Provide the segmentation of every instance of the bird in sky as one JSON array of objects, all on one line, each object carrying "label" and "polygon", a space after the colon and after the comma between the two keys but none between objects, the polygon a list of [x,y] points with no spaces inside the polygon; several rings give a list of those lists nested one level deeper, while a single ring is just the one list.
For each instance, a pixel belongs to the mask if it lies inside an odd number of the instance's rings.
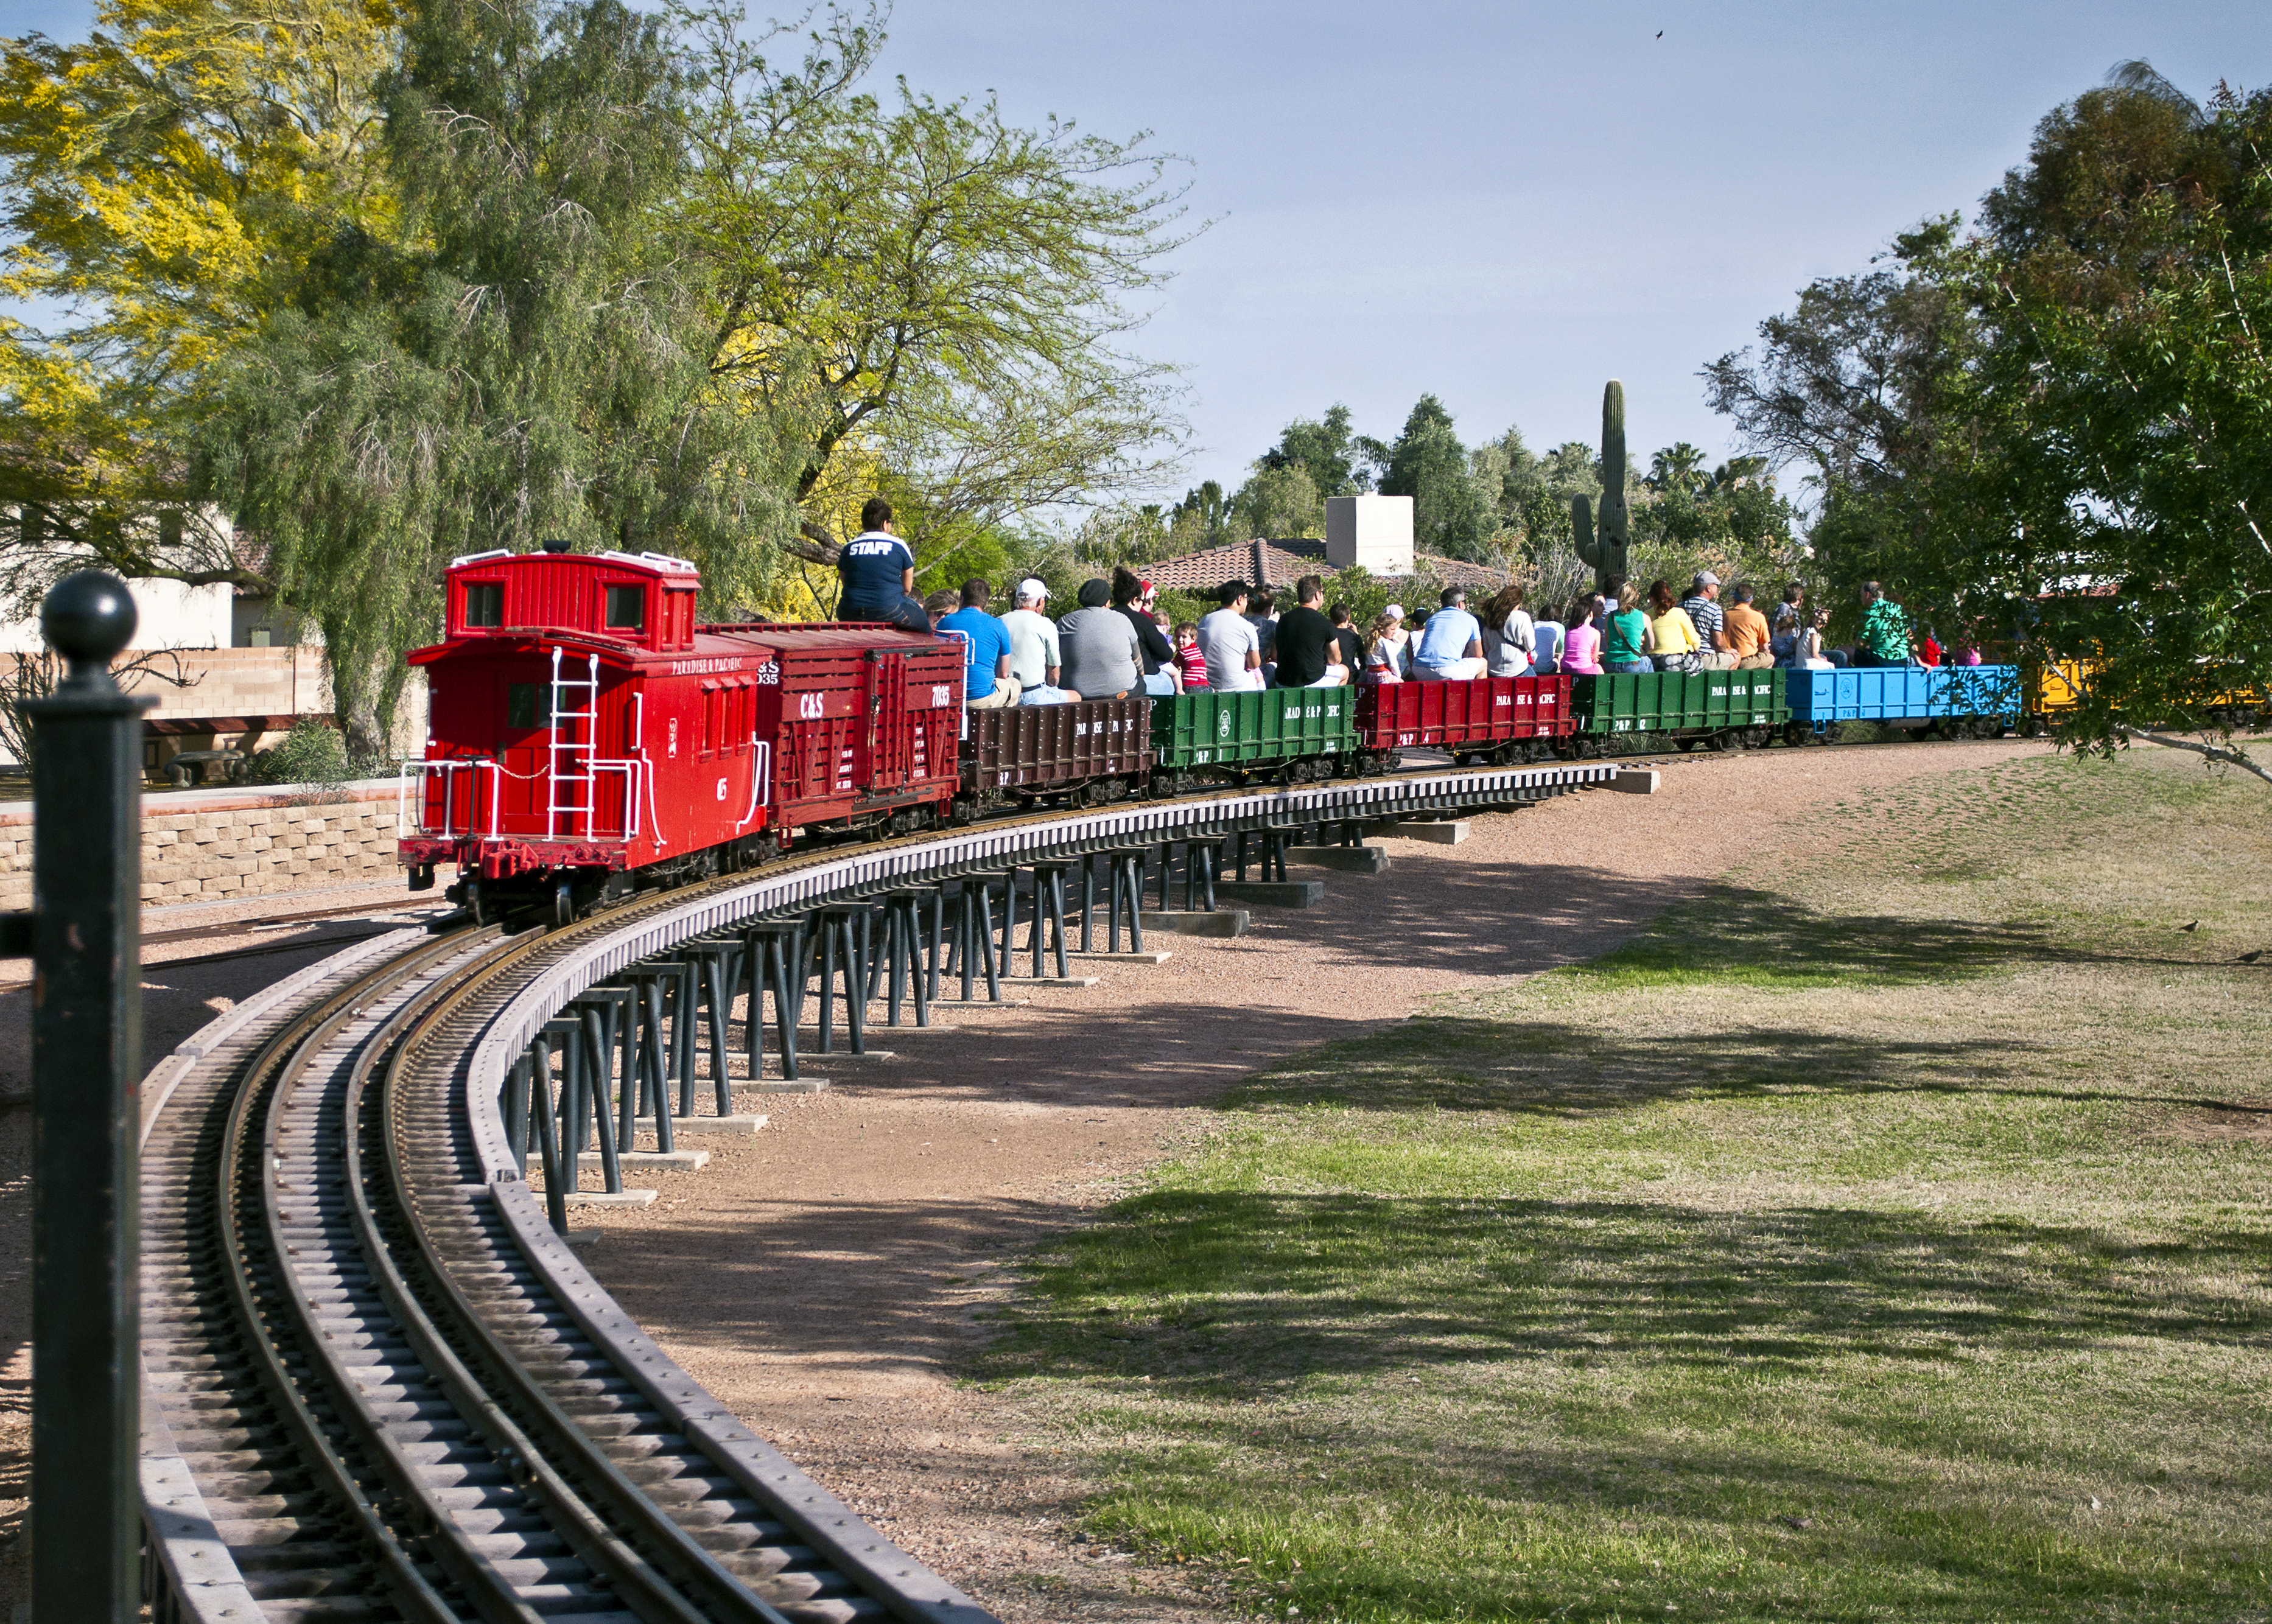
[{"label": "bird in sky", "polygon": [[1663,36],[1663,30],[1658,30],[1655,38],[1661,40]]}]

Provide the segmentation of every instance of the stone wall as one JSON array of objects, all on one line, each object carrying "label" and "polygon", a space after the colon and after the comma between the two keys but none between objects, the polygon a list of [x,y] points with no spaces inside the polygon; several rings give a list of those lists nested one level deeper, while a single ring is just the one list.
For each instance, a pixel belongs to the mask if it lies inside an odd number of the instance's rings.
[{"label": "stone wall", "polygon": [[[390,878],[400,873],[395,862],[396,786],[392,780],[362,780],[340,786],[281,786],[269,791],[210,790],[147,795],[143,801],[143,900],[145,906],[312,889]],[[19,801],[0,808],[0,908],[20,909],[31,906],[31,804]]]}]

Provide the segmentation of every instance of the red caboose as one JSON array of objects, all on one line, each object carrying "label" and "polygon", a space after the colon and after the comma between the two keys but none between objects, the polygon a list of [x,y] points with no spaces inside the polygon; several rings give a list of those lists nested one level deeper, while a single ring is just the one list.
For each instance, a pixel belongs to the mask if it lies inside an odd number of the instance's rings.
[{"label": "red caboose", "polygon": [[445,642],[408,656],[429,670],[430,735],[424,760],[406,764],[399,858],[422,888],[438,865],[453,864],[462,877],[452,896],[482,912],[502,896],[543,897],[562,918],[603,894],[624,894],[640,880],[670,883],[748,865],[805,826],[903,828],[942,816],[954,792],[963,667],[957,644],[878,626],[697,626],[695,567],[663,555],[483,554],[455,561],[448,572]]}]

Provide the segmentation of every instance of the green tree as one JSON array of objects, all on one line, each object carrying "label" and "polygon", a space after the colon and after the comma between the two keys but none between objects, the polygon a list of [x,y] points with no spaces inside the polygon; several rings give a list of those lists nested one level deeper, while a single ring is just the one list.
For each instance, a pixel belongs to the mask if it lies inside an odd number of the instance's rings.
[{"label": "green tree", "polygon": [[1416,549],[1468,560],[1488,558],[1488,543],[1496,528],[1492,505],[1472,475],[1468,451],[1457,437],[1453,420],[1435,395],[1426,394],[1416,404],[1397,439],[1388,450],[1386,471],[1379,483],[1382,494],[1413,497],[1415,543]]},{"label": "green tree", "polygon": [[1962,267],[1990,334],[1966,399],[1984,451],[1974,462],[1975,510],[1999,516],[1971,549],[1944,544],[1925,560],[1932,590],[2044,600],[2026,640],[2052,657],[2091,659],[2096,669],[2071,736],[2103,749],[2134,730],[2169,727],[2224,740],[2193,746],[2272,778],[2228,736],[2234,694],[2272,685],[2272,363],[2264,348],[2272,321],[2272,90],[2193,104],[2142,63],[2132,63],[2041,123],[2029,161],[1984,202],[1982,238]]},{"label": "green tree", "polygon": [[1259,467],[1234,497],[1232,529],[1240,540],[1247,537],[1280,538],[1318,538],[1325,535],[1325,503],[1307,469],[1297,466],[1277,468]]},{"label": "green tree", "polygon": [[2225,731],[2233,695],[2272,683],[2272,374],[2262,345],[2272,307],[2272,93],[2221,92],[2196,105],[2143,63],[2128,63],[2039,123],[2029,157],[1983,203],[1978,230],[1962,239],[1953,215],[1895,240],[1893,268],[1809,287],[1796,315],[1763,324],[1764,356],[1726,357],[1705,372],[1713,398],[1759,453],[1811,465],[1823,494],[1812,536],[1827,570],[1849,582],[1865,573],[1900,582],[1908,607],[1976,637],[2009,636],[2026,655],[2095,661],[2095,674],[2069,739],[2106,749],[2130,732],[2164,726],[2199,736],[2171,741],[2267,776]]},{"label": "green tree", "polygon": [[1648,488],[1662,493],[1676,492],[1700,495],[1708,489],[1712,481],[1705,471],[1707,455],[1701,449],[1684,441],[1655,452],[1645,483]]},{"label": "green tree", "polygon": [[1170,511],[1171,533],[1192,545],[1188,550],[1222,545],[1237,539],[1231,534],[1234,516],[1232,500],[1227,496],[1219,482],[1210,480],[1190,490]]},{"label": "green tree", "polygon": [[925,573],[975,534],[1002,531],[1028,511],[1072,503],[1109,504],[1120,492],[1156,484],[1182,436],[1169,369],[1128,353],[1135,297],[1159,287],[1181,210],[1170,159],[1052,120],[1038,130],[1006,123],[994,102],[939,101],[900,85],[890,105],[859,89],[884,41],[875,17],[828,9],[795,67],[768,56],[774,36],[748,40],[738,6],[673,7],[699,85],[686,122],[692,163],[671,230],[679,251],[705,267],[714,338],[708,361],[720,389],[771,421],[795,452],[789,486],[800,522],[788,544],[802,558],[826,565],[864,496],[881,488],[908,510],[908,534]]},{"label": "green tree", "polygon": [[204,445],[208,487],[269,548],[273,579],[322,624],[335,701],[351,751],[361,760],[385,753],[404,674],[402,654],[437,629],[437,567],[451,555],[563,536],[583,547],[653,548],[691,555],[705,570],[706,589],[729,600],[762,587],[767,555],[751,539],[788,530],[781,457],[767,421],[718,397],[708,371],[712,324],[699,289],[683,283],[665,211],[684,183],[679,68],[659,21],[605,0],[544,8],[530,0],[429,0],[410,19],[403,66],[386,90],[386,153],[405,218],[398,236],[341,230],[222,378],[220,414]]},{"label": "green tree", "polygon": [[0,41],[0,294],[60,314],[45,328],[0,317],[0,504],[15,510],[22,533],[0,554],[0,596],[26,614],[57,576],[96,561],[127,575],[268,588],[256,556],[190,502],[191,431],[212,412],[214,366],[248,338],[311,252],[342,225],[383,228],[394,206],[378,168],[376,84],[400,42],[388,0],[103,0],[86,41],[65,45],[35,35]]},{"label": "green tree", "polygon": [[1319,498],[1362,494],[1371,488],[1360,440],[1353,434],[1349,407],[1337,402],[1319,420],[1297,419],[1287,425],[1277,445],[1265,452],[1256,466],[1259,473],[1298,468],[1305,474]]}]

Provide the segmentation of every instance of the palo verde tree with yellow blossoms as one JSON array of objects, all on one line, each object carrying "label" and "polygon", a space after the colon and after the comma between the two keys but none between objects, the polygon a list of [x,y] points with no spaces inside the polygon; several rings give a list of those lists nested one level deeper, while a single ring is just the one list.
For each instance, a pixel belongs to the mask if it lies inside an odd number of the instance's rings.
[{"label": "palo verde tree with yellow blossoms", "polygon": [[120,573],[265,586],[258,548],[245,548],[190,499],[188,428],[213,408],[216,363],[255,333],[313,249],[343,222],[383,232],[394,206],[375,151],[381,123],[375,83],[391,64],[399,37],[392,0],[105,0],[88,40],[67,45],[37,36],[0,41],[0,291],[37,318],[0,317],[0,505],[16,510],[19,532],[0,553],[0,592],[19,611],[90,554]]}]

